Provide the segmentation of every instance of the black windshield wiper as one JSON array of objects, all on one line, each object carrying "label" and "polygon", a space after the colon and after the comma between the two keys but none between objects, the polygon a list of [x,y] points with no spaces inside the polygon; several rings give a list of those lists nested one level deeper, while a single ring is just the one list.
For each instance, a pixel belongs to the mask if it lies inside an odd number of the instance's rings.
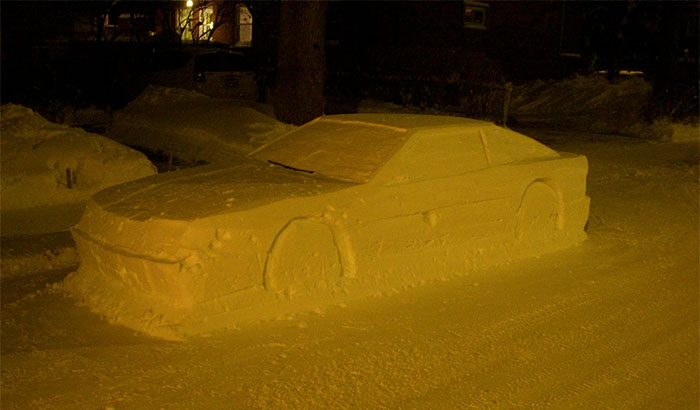
[{"label": "black windshield wiper", "polygon": [[297,168],[287,165],[277,162],[271,160],[267,160],[268,163],[292,170],[311,174],[314,174],[314,171],[310,170],[306,170]]}]

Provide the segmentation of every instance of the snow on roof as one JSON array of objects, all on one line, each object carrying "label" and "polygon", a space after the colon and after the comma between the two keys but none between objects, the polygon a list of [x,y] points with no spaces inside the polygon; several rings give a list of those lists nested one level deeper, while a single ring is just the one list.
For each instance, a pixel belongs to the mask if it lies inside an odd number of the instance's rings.
[{"label": "snow on roof", "polygon": [[278,121],[254,109],[243,106],[238,102],[215,99],[192,91],[163,87],[151,86],[122,110],[116,113],[112,126],[107,130],[106,135],[123,143],[169,153],[181,158],[191,160],[201,160],[213,163],[226,161],[236,154],[246,153],[294,127]]},{"label": "snow on roof", "polygon": [[353,122],[360,122],[377,125],[383,125],[411,130],[440,127],[455,126],[463,126],[467,127],[480,126],[485,126],[491,124],[490,122],[462,117],[442,115],[406,114],[392,113],[361,113],[359,114],[348,114],[332,115],[321,117],[322,120],[327,121],[344,122],[348,123]]}]

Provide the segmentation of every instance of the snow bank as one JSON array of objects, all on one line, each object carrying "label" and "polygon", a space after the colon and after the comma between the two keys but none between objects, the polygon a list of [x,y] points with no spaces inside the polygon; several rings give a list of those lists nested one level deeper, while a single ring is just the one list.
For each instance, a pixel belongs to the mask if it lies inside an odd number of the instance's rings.
[{"label": "snow bank", "polygon": [[78,128],[52,123],[28,108],[18,105],[8,104],[1,106],[2,136],[0,140],[2,149],[0,189],[0,209],[3,213],[3,229],[11,220],[10,215],[24,209],[40,207],[60,207],[84,203],[93,193],[113,185],[155,174],[157,170],[142,154],[99,135],[90,133]]},{"label": "snow bank", "polygon": [[659,118],[654,120],[651,124],[647,123],[638,123],[626,128],[621,131],[622,134],[629,135],[652,140],[657,140],[667,142],[677,142],[682,143],[700,140],[700,125],[696,122],[682,123],[678,122],[674,122],[667,118]]},{"label": "snow bank", "polygon": [[115,113],[112,125],[106,130],[106,135],[125,144],[163,152],[187,160],[215,163],[228,161],[233,157],[253,150],[294,127],[283,123],[252,108],[241,106],[239,102],[213,98],[188,90],[155,86],[151,86],[122,110]]},{"label": "snow bank", "polygon": [[624,129],[644,121],[644,111],[651,97],[652,87],[644,78],[633,76],[624,78],[614,83],[608,82],[604,76],[577,76],[559,81],[544,82],[540,80],[514,88],[510,109],[510,117],[520,124],[544,126],[600,133],[620,133]]},{"label": "snow bank", "polygon": [[671,141],[675,142],[698,141],[700,138],[700,124],[696,123],[694,124],[690,123],[686,124],[680,123],[670,123],[671,131]]},{"label": "snow bank", "polygon": [[596,133],[625,135],[650,140],[673,142],[683,142],[697,140],[700,136],[697,120],[692,123],[677,123],[665,118],[657,118],[651,121],[645,116],[652,94],[652,85],[641,76],[627,76],[614,83],[609,83],[603,75],[577,76],[559,81],[544,82],[539,80],[514,88],[510,109],[510,118],[522,126],[575,130]]},{"label": "snow bank", "polygon": [[79,127],[90,130],[98,129],[102,130],[106,129],[112,120],[111,112],[100,109],[93,106],[85,108],[77,108],[73,106],[67,106],[62,109],[61,114],[61,123],[75,127]]}]

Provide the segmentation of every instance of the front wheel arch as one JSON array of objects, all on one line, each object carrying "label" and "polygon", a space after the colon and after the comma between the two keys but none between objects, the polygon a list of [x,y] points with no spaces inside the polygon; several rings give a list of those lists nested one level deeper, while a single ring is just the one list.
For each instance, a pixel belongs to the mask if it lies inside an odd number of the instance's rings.
[{"label": "front wheel arch", "polygon": [[266,290],[276,293],[282,292],[287,294],[300,293],[312,294],[322,292],[332,292],[342,285],[343,280],[355,277],[356,270],[354,254],[348,236],[342,226],[322,218],[314,217],[299,217],[291,220],[281,228],[273,240],[267,255],[263,272],[263,285]]}]

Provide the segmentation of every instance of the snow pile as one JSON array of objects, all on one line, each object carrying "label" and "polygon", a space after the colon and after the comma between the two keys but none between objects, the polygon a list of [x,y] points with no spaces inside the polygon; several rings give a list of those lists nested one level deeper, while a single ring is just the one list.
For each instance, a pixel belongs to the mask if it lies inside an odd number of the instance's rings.
[{"label": "snow pile", "polygon": [[70,206],[83,203],[94,193],[110,186],[155,174],[157,170],[142,154],[99,135],[90,133],[78,128],[52,123],[26,107],[12,104],[2,105],[0,113],[2,124],[1,153],[0,208],[3,213],[3,229],[8,222],[6,213],[31,208],[53,206]]},{"label": "snow pile", "polygon": [[510,107],[510,117],[520,124],[552,126],[569,129],[600,133],[618,133],[628,127],[644,121],[644,111],[651,97],[652,87],[645,79],[635,76],[624,78],[615,83],[608,82],[604,76],[577,76],[563,80],[544,82],[540,80],[515,88]]},{"label": "snow pile", "polygon": [[161,151],[179,158],[194,161],[204,161],[212,163],[229,161],[242,153],[246,153],[258,147],[293,128],[249,107],[240,106],[240,102],[212,98],[193,91],[157,86],[149,86],[143,93],[115,115],[112,125],[106,132],[107,136],[130,146],[141,147],[154,151]]},{"label": "snow pile", "polygon": [[671,135],[671,140],[680,142],[683,141],[696,141],[700,139],[700,124],[696,123],[674,123],[670,124],[672,132]]},{"label": "snow pile", "polygon": [[209,100],[210,98],[203,94],[194,91],[177,88],[173,88],[161,86],[156,86],[150,85],[129,104],[132,109],[135,107],[141,107],[156,106],[171,103],[193,102],[199,100]]},{"label": "snow pile", "polygon": [[559,81],[551,81],[545,82],[538,80],[515,88],[510,107],[510,119],[521,126],[542,127],[553,129],[564,129],[607,134],[618,134],[652,140],[681,142],[700,139],[700,129],[696,120],[683,123],[676,123],[667,118],[656,118],[651,121],[645,113],[648,109],[652,94],[652,85],[641,76],[627,76],[614,83],[609,83],[604,76],[597,75],[577,76]]},{"label": "snow pile", "polygon": [[696,122],[688,122],[686,123],[674,122],[664,117],[656,119],[651,123],[642,122],[626,127],[620,131],[620,134],[638,137],[651,140],[655,140],[669,142],[682,142],[697,141],[700,137],[700,125]]}]

